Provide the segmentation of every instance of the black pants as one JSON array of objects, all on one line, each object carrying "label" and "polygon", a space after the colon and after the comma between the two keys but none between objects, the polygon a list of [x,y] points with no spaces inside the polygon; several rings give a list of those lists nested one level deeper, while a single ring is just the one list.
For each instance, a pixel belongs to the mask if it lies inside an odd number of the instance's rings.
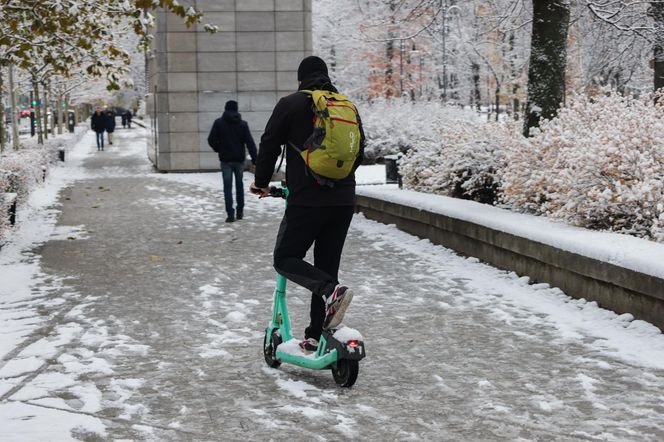
[{"label": "black pants", "polygon": [[[330,295],[338,283],[338,272],[342,251],[347,233],[354,211],[354,206],[314,207],[288,206],[280,226],[274,252],[274,267],[279,273],[295,283],[311,290],[312,295],[309,326],[305,329],[305,338],[320,338],[325,317],[325,303],[322,297]],[[303,258],[314,243],[314,266],[307,262]]]}]

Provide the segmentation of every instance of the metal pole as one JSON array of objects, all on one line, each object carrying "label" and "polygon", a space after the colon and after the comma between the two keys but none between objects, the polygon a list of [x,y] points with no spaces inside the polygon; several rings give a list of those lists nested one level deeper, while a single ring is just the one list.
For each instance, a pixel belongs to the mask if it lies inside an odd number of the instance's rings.
[{"label": "metal pole", "polygon": [[400,97],[404,96],[403,95],[403,59],[404,45],[404,41],[402,38],[400,41]]},{"label": "metal pole", "polygon": [[12,114],[12,143],[14,151],[19,149],[18,128],[18,115],[16,101],[16,93],[14,83],[13,69],[13,65],[9,65],[9,81],[10,95]]},{"label": "metal pole", "polygon": [[5,110],[5,105],[3,99],[3,80],[4,80],[3,76],[2,69],[0,69],[0,116],[2,121],[0,121],[0,152],[3,152],[7,141],[6,119]]},{"label": "metal pole", "polygon": [[446,29],[447,7],[447,0],[441,0],[442,27],[442,54],[443,76],[443,101],[447,101],[447,80],[446,57]]}]

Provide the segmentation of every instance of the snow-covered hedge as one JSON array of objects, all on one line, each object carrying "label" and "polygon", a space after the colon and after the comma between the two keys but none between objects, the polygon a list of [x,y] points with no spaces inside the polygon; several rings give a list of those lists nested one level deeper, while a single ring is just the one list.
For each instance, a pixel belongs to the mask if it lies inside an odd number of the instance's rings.
[{"label": "snow-covered hedge", "polygon": [[496,203],[497,191],[500,183],[498,174],[505,168],[507,148],[514,138],[511,134],[516,133],[512,125],[503,123],[484,123],[465,121],[445,121],[436,129],[439,133],[437,142],[432,146],[417,146],[406,153],[400,163],[400,169],[406,186],[415,190],[426,191],[487,203]]},{"label": "snow-covered hedge", "polygon": [[445,122],[472,120],[477,120],[478,116],[475,112],[454,107],[444,106],[437,102],[413,102],[409,100],[390,100],[379,99],[366,103],[358,103],[359,110],[367,140],[365,156],[370,163],[380,160],[386,155],[407,152],[411,147],[426,148],[434,148],[440,143],[440,132],[438,128]]},{"label": "snow-covered hedge", "polygon": [[406,186],[414,189],[504,205],[514,210],[544,215],[587,228],[617,231],[664,242],[664,105],[655,105],[654,96],[635,98],[609,92],[597,97],[577,96],[551,121],[545,121],[529,140],[520,136],[520,128],[517,124],[491,123],[438,124],[439,141],[417,145],[404,156],[400,165]]},{"label": "snow-covered hedge", "polygon": [[664,106],[654,104],[654,97],[649,95],[638,98],[624,97],[615,92],[595,97],[578,96],[551,121],[543,122],[541,129],[518,151],[512,153],[502,176],[502,200],[511,207],[561,219],[573,224],[594,229],[606,229],[664,241]]},{"label": "snow-covered hedge", "polygon": [[[51,166],[58,161],[58,150],[64,144],[71,141],[71,134],[50,139],[43,145],[37,145],[33,139],[25,141],[19,150],[15,151],[10,147],[0,155],[0,193],[16,193],[18,204],[23,204],[28,198],[30,193],[35,187],[43,182],[46,174]],[[7,207],[0,207],[0,241],[6,236],[9,227],[8,212]]]}]

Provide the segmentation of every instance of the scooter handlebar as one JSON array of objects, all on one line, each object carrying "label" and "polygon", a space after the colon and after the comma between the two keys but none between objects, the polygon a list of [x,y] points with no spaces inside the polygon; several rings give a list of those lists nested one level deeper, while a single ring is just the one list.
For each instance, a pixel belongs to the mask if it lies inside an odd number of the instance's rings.
[{"label": "scooter handlebar", "polygon": [[284,190],[285,189],[281,187],[271,186],[269,188],[269,192],[268,196],[272,197],[281,198],[285,198],[286,196]]}]

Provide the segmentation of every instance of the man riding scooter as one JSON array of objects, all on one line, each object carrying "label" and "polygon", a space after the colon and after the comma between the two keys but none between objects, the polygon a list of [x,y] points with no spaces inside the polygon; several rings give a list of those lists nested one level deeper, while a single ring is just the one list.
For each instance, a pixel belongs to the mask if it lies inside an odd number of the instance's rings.
[{"label": "man riding scooter", "polygon": [[[297,92],[281,99],[274,109],[261,140],[256,165],[255,181],[251,186],[251,192],[263,196],[269,195],[269,183],[282,147],[286,148],[286,179],[289,192],[288,205],[280,227],[274,252],[274,267],[282,276],[312,291],[310,322],[300,346],[303,350],[316,351],[323,328],[335,328],[340,324],[353,296],[352,290],[338,282],[338,273],[343,246],[354,211],[355,199],[355,170],[362,163],[365,141],[361,123],[357,117],[358,140],[350,142],[359,143],[357,155],[348,176],[341,179],[322,183],[318,176],[305,163],[301,150],[314,131],[314,115],[311,92],[319,91],[338,92],[329,79],[326,63],[318,57],[310,56],[301,61],[298,70],[299,87]],[[304,261],[304,256],[314,244],[314,265]]]}]

